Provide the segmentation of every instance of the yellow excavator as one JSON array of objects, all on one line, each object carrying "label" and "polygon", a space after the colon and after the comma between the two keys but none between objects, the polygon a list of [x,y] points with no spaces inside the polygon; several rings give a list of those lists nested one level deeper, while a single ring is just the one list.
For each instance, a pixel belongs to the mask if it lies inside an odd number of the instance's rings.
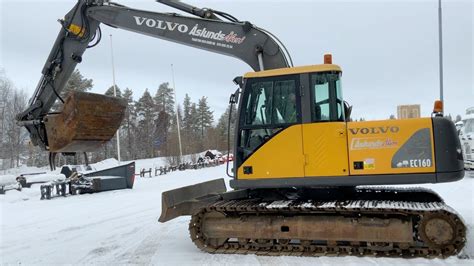
[{"label": "yellow excavator", "polygon": [[[315,256],[336,255],[407,257],[446,257],[460,253],[466,241],[466,227],[461,217],[434,192],[428,189],[383,187],[379,185],[437,183],[457,181],[464,176],[462,151],[454,124],[442,116],[442,109],[437,107],[432,117],[418,119],[350,122],[351,107],[343,98],[341,83],[342,69],[333,63],[331,55],[325,55],[323,64],[294,67],[290,56],[279,39],[267,31],[222,11],[195,7],[178,1],[164,0],[158,1],[193,16],[137,10],[104,0],[80,0],[60,23],[61,30],[43,69],[40,81],[27,109],[17,116],[18,124],[27,128],[33,143],[49,151],[53,161],[55,152],[90,152],[112,138],[122,119],[126,103],[120,99],[96,94],[73,92],[64,101],[59,95],[85,50],[99,44],[101,33],[99,23],[238,58],[255,70],[233,80],[239,87],[231,97],[230,106],[238,105],[234,143],[235,159],[232,171],[227,170],[233,190],[227,192],[224,178],[163,192],[161,223],[185,215],[192,215],[189,227],[191,239],[199,249],[212,253]],[[58,98],[65,103],[59,112],[50,113],[51,106]]]}]

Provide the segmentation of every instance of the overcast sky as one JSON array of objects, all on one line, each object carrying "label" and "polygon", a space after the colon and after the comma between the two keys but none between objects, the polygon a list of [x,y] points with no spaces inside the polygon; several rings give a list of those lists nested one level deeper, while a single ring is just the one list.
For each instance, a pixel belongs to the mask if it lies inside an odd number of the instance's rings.
[{"label": "overcast sky", "polygon": [[[229,13],[242,20],[247,20],[276,34],[287,47],[296,65],[322,64],[324,52],[332,52],[334,63],[342,66],[344,97],[353,106],[353,117],[363,117],[367,119],[385,119],[396,112],[396,106],[400,104],[421,104],[422,116],[429,116],[435,99],[439,99],[438,41],[437,15],[438,1],[345,1],[186,1],[199,7],[208,7]],[[170,64],[174,65],[177,94],[180,103],[187,92],[195,102],[202,96],[207,96],[217,118],[226,108],[229,96],[235,89],[231,79],[252,70],[246,64],[236,59],[113,28],[102,25],[103,39],[99,46],[87,50],[78,67],[85,77],[94,79],[94,92],[103,93],[112,83],[110,44],[109,34],[113,34],[117,86],[121,88],[129,87],[133,90],[135,99],[139,98],[147,87],[154,94],[160,82],[171,81]],[[56,20],[63,17],[77,1],[34,1],[0,0],[0,66],[16,86],[32,94],[40,77],[41,70],[60,28]],[[443,10],[445,111],[453,115],[464,114],[467,107],[474,106],[473,61],[473,20],[474,6],[472,0],[455,0],[443,2]],[[115,0],[120,3],[140,9],[162,12],[177,12],[152,0],[130,1]]]}]

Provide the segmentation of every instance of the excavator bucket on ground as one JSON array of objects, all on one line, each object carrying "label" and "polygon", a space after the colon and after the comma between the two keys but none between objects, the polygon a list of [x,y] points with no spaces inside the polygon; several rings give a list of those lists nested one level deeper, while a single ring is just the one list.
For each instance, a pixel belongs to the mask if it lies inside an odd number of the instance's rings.
[{"label": "excavator bucket on ground", "polygon": [[168,191],[162,193],[162,213],[159,219],[160,222],[165,222],[183,215],[192,215],[199,211],[200,209],[221,199],[220,194],[226,192],[225,180],[221,178],[197,184],[176,189]]},{"label": "excavator bucket on ground", "polygon": [[46,116],[45,121],[48,144],[50,152],[86,152],[93,151],[111,139],[115,134],[123,119],[127,105],[126,100],[115,97],[91,93],[73,91],[67,97],[61,111],[57,114],[50,115]]}]

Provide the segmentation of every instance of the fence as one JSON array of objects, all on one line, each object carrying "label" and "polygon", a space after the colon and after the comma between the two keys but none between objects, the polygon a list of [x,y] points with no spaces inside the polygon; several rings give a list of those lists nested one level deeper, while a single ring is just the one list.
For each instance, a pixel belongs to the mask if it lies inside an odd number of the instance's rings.
[{"label": "fence", "polygon": [[[191,162],[183,163],[178,165],[174,165],[155,167],[154,170],[154,176],[158,176],[165,175],[170,172],[179,171],[177,170],[182,171],[192,169],[198,169],[217,166],[225,163],[226,162],[218,159],[202,159],[195,163],[189,163]],[[141,177],[147,177],[151,178],[152,176],[152,168],[148,168],[148,171],[144,168],[142,168],[139,173],[140,178]]]}]

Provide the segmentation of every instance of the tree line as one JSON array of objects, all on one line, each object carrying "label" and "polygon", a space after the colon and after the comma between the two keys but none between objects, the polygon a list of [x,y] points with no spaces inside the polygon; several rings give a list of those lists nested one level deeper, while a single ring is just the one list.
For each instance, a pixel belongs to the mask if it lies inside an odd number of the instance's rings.
[{"label": "tree line", "polygon": [[[205,95],[195,101],[186,94],[183,102],[175,105],[174,91],[167,82],[163,82],[155,89],[145,89],[144,93],[135,101],[133,89],[116,87],[116,96],[125,99],[127,103],[125,116],[119,129],[120,141],[120,152],[121,160],[131,160],[156,157],[168,157],[170,163],[179,163],[178,122],[179,124],[183,155],[197,153],[208,149],[227,150],[227,141],[229,108],[216,120]],[[29,137],[25,129],[17,126],[14,116],[25,109],[27,104],[27,96],[23,91],[16,89],[12,82],[5,76],[4,72],[0,72],[0,111],[1,115],[0,148],[1,169],[15,167],[25,163],[32,166],[42,166],[47,165],[47,153],[29,143]],[[86,78],[76,68],[60,95],[64,100],[70,91],[74,90],[86,92],[93,88],[93,80]],[[89,161],[94,162],[108,158],[117,157],[116,136],[97,151],[88,153]],[[83,157],[79,156],[74,159],[69,157],[61,158],[59,164],[66,163],[72,163],[75,159],[79,164],[84,162]],[[105,95],[113,96],[115,87],[111,86],[104,91]],[[60,111],[62,103],[58,100],[53,107],[54,111]],[[233,131],[235,116],[234,112],[231,126]]]}]

